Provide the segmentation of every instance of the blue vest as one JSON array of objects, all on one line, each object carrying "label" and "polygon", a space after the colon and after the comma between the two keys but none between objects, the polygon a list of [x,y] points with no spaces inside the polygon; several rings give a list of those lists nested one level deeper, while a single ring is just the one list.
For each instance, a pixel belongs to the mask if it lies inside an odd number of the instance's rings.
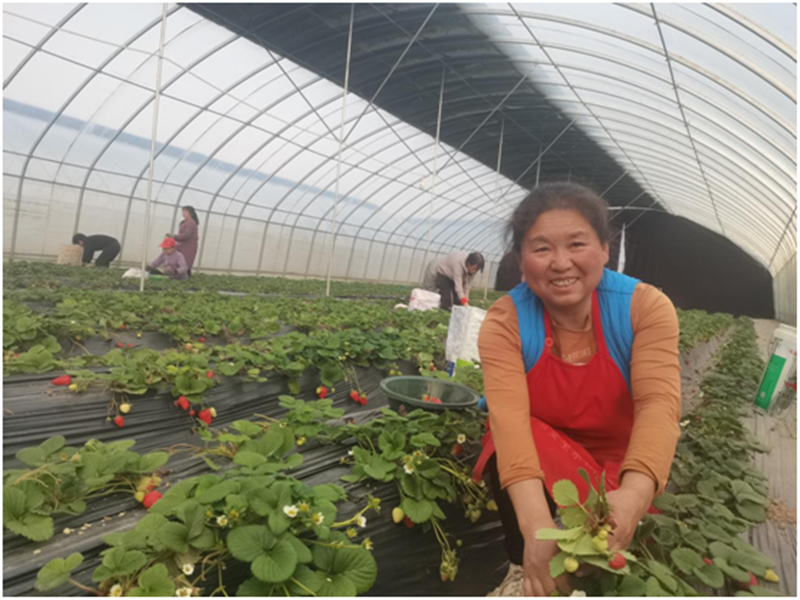
[{"label": "blue vest", "polygon": [[[632,295],[639,280],[604,268],[604,273],[597,290],[604,337],[606,345],[612,358],[622,374],[630,390],[630,368],[633,342],[634,338],[631,320],[630,310]],[[545,338],[543,303],[531,290],[524,281],[509,292],[517,311],[523,359],[526,373],[537,363],[543,351]]]}]

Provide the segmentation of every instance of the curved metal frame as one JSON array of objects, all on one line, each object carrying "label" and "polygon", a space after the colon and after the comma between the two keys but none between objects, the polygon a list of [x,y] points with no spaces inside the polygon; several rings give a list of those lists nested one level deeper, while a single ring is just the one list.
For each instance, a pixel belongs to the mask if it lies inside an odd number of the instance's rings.
[{"label": "curved metal frame", "polygon": [[[722,234],[728,226],[741,233],[730,237],[748,245],[746,233],[752,232],[754,227],[761,230],[759,238],[762,242],[776,238],[778,242],[771,254],[760,255],[767,245],[759,244],[758,258],[775,274],[784,265],[776,258],[783,258],[785,243],[796,215],[796,206],[792,206],[792,184],[794,179],[777,158],[797,162],[785,138],[796,138],[795,128],[756,98],[691,61],[689,57],[676,55],[667,49],[661,26],[666,25],[696,40],[757,77],[795,103],[795,92],[779,78],[724,43],[707,37],[678,18],[659,15],[655,6],[648,8],[626,5],[621,7],[653,20],[659,31],[662,47],[651,44],[644,39],[575,19],[523,10],[509,4],[509,9],[468,5],[461,9],[466,16],[488,16],[515,19],[525,27],[531,39],[525,40],[515,37],[489,36],[496,47],[528,45],[537,47],[548,61],[529,58],[510,59],[520,66],[520,74],[527,69],[526,63],[532,64],[531,71],[542,63],[556,70],[564,82],[549,82],[548,86],[560,86],[569,89],[577,100],[558,98],[553,101],[570,114],[569,104],[576,103],[584,110],[574,112],[577,122],[588,131],[599,128],[619,153],[616,159],[623,172],[604,193],[608,192],[626,173],[633,174],[650,196],[659,200],[667,210],[672,206],[691,219],[691,207],[696,203],[697,195],[687,196],[685,188],[697,189],[702,180]],[[465,141],[448,153],[448,159],[442,167],[442,177],[435,197],[444,200],[435,211],[431,211],[430,220],[441,227],[441,216],[456,206],[476,216],[484,214],[496,222],[501,217],[503,211],[510,208],[510,199],[525,191],[509,180],[509,186],[486,167],[486,172],[476,173],[474,168],[465,168],[463,150],[479,130],[495,115],[508,121],[511,130],[505,134],[508,147],[536,137],[514,118],[514,113],[503,108],[502,92],[484,92],[475,88],[451,59],[430,48],[417,37],[436,9],[435,5],[420,29],[413,35],[378,6],[372,6],[377,12],[411,38],[387,75],[376,75],[382,82],[357,118],[348,120],[349,131],[344,138],[351,162],[345,161],[342,177],[362,171],[356,156],[368,156],[380,164],[378,157],[382,152],[394,152],[401,143],[409,151],[368,172],[374,178],[364,177],[355,182],[346,196],[366,185],[374,188],[346,211],[334,228],[334,234],[354,239],[347,262],[346,277],[350,276],[356,243],[363,240],[361,233],[372,230],[364,273],[369,269],[375,243],[385,245],[380,270],[382,274],[389,246],[406,249],[415,257],[425,236],[404,235],[407,243],[397,244],[392,241],[415,220],[426,204],[420,201],[419,194],[408,194],[409,188],[415,187],[402,181],[421,168],[431,173],[420,155],[433,146],[429,143],[415,149],[408,143],[421,135],[428,135],[421,131],[397,133],[395,127],[402,123],[374,107],[373,102],[402,61],[407,51],[415,44],[427,51],[430,57],[403,73],[406,77],[430,69],[437,63],[471,90],[474,95],[464,95],[448,107],[456,108],[460,102],[486,102],[486,108],[472,111],[471,116],[482,122]],[[316,144],[330,135],[330,128],[319,113],[331,100],[315,104],[304,95],[303,90],[323,79],[319,76],[297,86],[281,63],[286,57],[302,66],[302,62],[288,55],[276,58],[268,48],[273,62],[259,67],[215,95],[214,99],[196,107],[197,111],[171,135],[156,155],[170,147],[172,142],[202,115],[209,111],[214,102],[251,77],[276,64],[295,88],[265,109],[261,108],[248,120],[236,119],[241,125],[218,143],[214,151],[181,184],[171,184],[166,176],[161,185],[175,185],[181,189],[173,206],[173,227],[182,199],[187,191],[197,190],[211,195],[204,232],[206,238],[211,215],[235,219],[234,240],[228,262],[228,270],[233,271],[236,257],[236,240],[242,220],[264,223],[258,273],[261,268],[269,226],[278,214],[289,215],[281,227],[289,227],[290,231],[284,264],[284,273],[287,269],[295,229],[312,231],[306,270],[308,274],[319,231],[332,210],[327,208],[318,219],[317,227],[300,227],[299,222],[310,206],[331,187],[329,174],[332,157],[322,152],[317,153],[325,159],[309,170],[274,205],[263,208],[270,213],[266,220],[248,218],[244,214],[266,184],[303,156]],[[203,172],[214,157],[229,144],[235,143],[237,136],[250,128],[263,129],[253,125],[254,121],[271,108],[295,95],[311,109],[294,118],[277,132],[266,132],[267,140],[242,161],[214,192],[193,188],[190,183]],[[534,21],[548,21],[589,31],[638,47],[667,62],[669,77],[662,76],[656,68],[652,69],[608,55],[560,43],[564,36],[554,42],[541,43],[531,26]],[[98,68],[90,68],[90,72],[47,124],[27,153],[21,170],[17,189],[10,257],[14,259],[24,185],[26,181],[38,181],[27,173],[36,150],[71,104],[92,80],[117,56],[158,23],[160,19],[147,25],[109,55]],[[587,56],[653,78],[672,88],[676,97],[672,100],[663,94],[649,89],[641,81],[626,79],[626,71],[604,73],[565,61],[555,61],[548,52],[552,49]],[[792,60],[796,60],[796,51],[768,31],[726,6],[708,6],[713,10],[762,40]],[[127,119],[88,167],[80,166],[85,172],[78,199],[73,232],[77,230],[82,214],[83,200],[93,174],[106,171],[96,167],[107,152],[134,119],[154,100],[151,96]],[[680,164],[687,158],[674,146],[666,148],[656,157],[646,142],[653,140],[647,134],[652,134],[676,144],[685,144],[688,138],[700,176],[685,177],[681,170],[668,174],[663,171],[665,166]],[[462,237],[470,239],[473,244],[486,240],[496,234],[490,230],[485,231],[485,220],[478,218],[455,227],[448,226],[444,239],[438,239],[440,249],[451,247]],[[32,49],[15,68],[3,84],[6,88],[38,52],[50,53],[43,47],[53,35],[67,26],[71,18],[87,5],[81,4],[72,9],[35,45],[26,44]],[[601,78],[602,82],[619,82],[641,91],[643,96],[637,99],[619,96],[612,89],[602,90],[590,83],[574,83],[567,75],[570,70]],[[260,168],[286,148],[287,144],[297,145],[297,152],[283,162],[243,200],[235,197],[260,172]],[[648,93],[653,93],[666,105],[678,108],[686,135],[676,137],[677,131],[665,123],[672,116],[657,106],[646,106],[644,99]],[[245,179],[231,199],[222,194],[226,186],[266,147],[268,157]],[[193,67],[244,35],[240,30],[231,34],[231,38],[199,57],[187,67],[179,67],[178,74],[163,85],[165,90],[184,75],[192,76]],[[742,147],[747,144],[747,135],[758,136],[770,153],[775,152],[774,171]],[[305,130],[296,124],[314,114],[329,132],[321,134],[312,131],[313,141],[301,145],[293,140]],[[385,125],[371,129],[356,140],[349,140],[364,115],[371,110],[378,114]],[[137,188],[146,170],[144,166],[138,177],[117,173],[132,179],[123,228],[123,244],[126,239],[131,211]],[[369,215],[357,225],[348,224],[348,218],[377,197],[382,210]],[[623,106],[607,106],[595,100],[587,101],[582,95],[586,91],[612,100],[625,100]],[[423,87],[415,83],[413,92],[396,101],[406,101],[416,96],[424,97],[433,93],[432,86]],[[482,185],[483,180],[493,181],[504,189],[502,196],[488,195]],[[715,139],[718,130],[728,136],[729,147],[722,150],[708,142]],[[373,54],[381,58],[396,55],[401,46],[394,44]],[[672,68],[673,62],[681,65],[686,74],[684,85],[680,85]],[[231,200],[231,206],[223,213],[214,212],[214,204],[219,199]],[[712,97],[719,93],[730,95],[733,103],[715,103]],[[297,197],[295,191],[312,180],[321,182]],[[690,95],[701,103],[695,107],[687,106],[682,102],[682,95]],[[778,128],[774,135],[770,135],[771,127],[758,127],[762,117]],[[398,190],[389,198],[381,198],[383,190],[399,184]],[[296,211],[283,210],[282,205],[294,196]],[[520,180],[536,165],[542,165],[540,155],[516,180]],[[197,144],[207,138],[204,131],[186,150],[184,156]],[[668,183],[675,185],[676,172],[684,190],[669,189]],[[458,194],[461,188],[468,198],[460,202],[449,197]],[[380,213],[383,219],[378,227],[370,227],[369,223]],[[421,206],[407,214],[402,211],[413,203]],[[638,113],[626,108],[632,105],[648,109]],[[748,107],[752,108],[758,120],[748,119]],[[453,117],[445,117],[445,122],[465,117],[465,112]],[[398,171],[397,166],[414,159],[420,164],[410,163]],[[527,71],[512,92],[522,83],[529,80]],[[374,156],[368,152],[372,146],[381,146]],[[715,197],[713,189],[719,191],[728,201]],[[384,183],[375,186],[374,177],[386,179]],[[58,165],[68,165],[66,152]],[[490,140],[484,140],[476,147],[485,148]],[[345,232],[354,228],[357,233],[349,237]],[[170,15],[183,7],[175,6],[169,11]],[[694,132],[701,133],[705,140],[695,138]],[[391,223],[395,225],[391,230],[381,228]],[[198,257],[199,266],[203,256],[203,246]],[[689,123],[690,114],[700,119]],[[480,80],[484,85],[492,78],[486,77]],[[170,173],[181,163],[182,157],[173,166]],[[268,148],[273,141],[277,144],[273,151]],[[559,161],[570,164],[556,152]],[[238,105],[248,105],[245,97]],[[104,102],[94,113],[108,105]],[[664,198],[659,197],[658,191],[663,190]],[[97,190],[102,193],[116,195],[112,192]],[[178,99],[189,107],[192,103]],[[384,235],[386,242],[376,241]],[[614,127],[618,122],[625,130]],[[425,109],[426,120],[431,111]],[[293,135],[292,128],[297,128],[298,133]],[[398,276],[396,263],[394,278]]]}]

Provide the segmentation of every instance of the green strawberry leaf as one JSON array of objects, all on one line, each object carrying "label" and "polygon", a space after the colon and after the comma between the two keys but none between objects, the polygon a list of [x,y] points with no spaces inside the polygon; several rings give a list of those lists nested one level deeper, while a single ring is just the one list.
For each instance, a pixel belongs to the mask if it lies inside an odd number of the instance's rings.
[{"label": "green strawberry leaf", "polygon": [[169,574],[167,568],[164,564],[157,564],[142,572],[138,580],[139,587],[130,590],[127,595],[137,597],[168,597],[174,595],[176,587],[173,581],[169,578]]},{"label": "green strawberry leaf", "polygon": [[259,525],[250,525],[237,528],[230,532],[227,538],[228,549],[235,558],[244,562],[252,562],[257,558],[273,548],[277,542],[276,538],[267,527]]},{"label": "green strawberry leaf", "polygon": [[50,561],[38,571],[35,587],[38,591],[48,591],[59,587],[68,581],[74,569],[78,567],[83,561],[83,556],[79,553],[73,553],[65,559],[57,558]]},{"label": "green strawberry leaf", "polygon": [[286,541],[279,541],[268,551],[263,551],[252,561],[251,568],[253,574],[259,579],[266,582],[273,583],[283,582],[293,574],[298,564],[297,557],[292,544]]},{"label": "green strawberry leaf", "polygon": [[630,575],[624,575],[617,589],[617,596],[626,597],[642,597],[646,595],[647,587],[646,582],[638,576]]},{"label": "green strawberry leaf", "polygon": [[158,540],[168,548],[173,551],[180,554],[186,554],[189,550],[189,529],[184,525],[179,523],[171,522],[164,525],[160,530],[158,534]]},{"label": "green strawberry leaf", "polygon": [[702,582],[706,585],[715,589],[723,588],[724,584],[724,576],[721,570],[715,565],[708,565],[704,564],[702,567],[693,569],[693,574]]},{"label": "green strawberry leaf", "polygon": [[551,577],[556,578],[562,575],[566,572],[564,561],[569,555],[563,552],[559,552],[550,560],[549,565],[549,569]]},{"label": "green strawberry leaf", "polygon": [[701,556],[693,550],[686,548],[676,548],[669,554],[673,562],[678,569],[685,574],[689,575],[693,574],[694,569],[699,569],[703,567],[704,563]]},{"label": "green strawberry leaf", "polygon": [[563,507],[570,507],[579,504],[580,502],[579,496],[577,488],[573,482],[568,480],[559,480],[553,486],[553,498],[557,504]]},{"label": "green strawberry leaf", "polygon": [[429,520],[433,513],[432,503],[428,499],[418,500],[411,498],[404,498],[401,507],[405,513],[414,523],[420,524]]},{"label": "green strawberry leaf", "polygon": [[270,583],[263,582],[253,576],[242,583],[237,590],[237,597],[269,597],[275,595],[280,586]]},{"label": "green strawberry leaf", "polygon": [[539,529],[536,533],[536,538],[539,540],[563,540],[568,541],[577,540],[583,532],[583,527],[575,527],[570,529],[561,529],[545,528]]}]

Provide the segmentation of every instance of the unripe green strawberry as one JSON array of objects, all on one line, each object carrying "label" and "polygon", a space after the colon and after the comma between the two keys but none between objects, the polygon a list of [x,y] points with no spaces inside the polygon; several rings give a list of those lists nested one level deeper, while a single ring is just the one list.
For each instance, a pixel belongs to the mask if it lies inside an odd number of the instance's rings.
[{"label": "unripe green strawberry", "polygon": [[565,570],[569,573],[574,573],[579,568],[579,564],[577,559],[573,557],[568,557],[564,559],[564,566]]},{"label": "unripe green strawberry", "polygon": [[392,517],[394,524],[398,524],[404,520],[405,514],[402,508],[398,507],[395,507],[392,512]]},{"label": "unripe green strawberry", "polygon": [[774,570],[772,569],[766,569],[766,571],[764,579],[769,582],[776,583],[780,581],[778,576]]},{"label": "unripe green strawberry", "polygon": [[593,546],[597,551],[602,552],[606,552],[608,549],[608,541],[595,536],[592,541]]},{"label": "unripe green strawberry", "polygon": [[596,539],[603,540],[607,540],[608,536],[608,531],[602,529],[596,534]]}]

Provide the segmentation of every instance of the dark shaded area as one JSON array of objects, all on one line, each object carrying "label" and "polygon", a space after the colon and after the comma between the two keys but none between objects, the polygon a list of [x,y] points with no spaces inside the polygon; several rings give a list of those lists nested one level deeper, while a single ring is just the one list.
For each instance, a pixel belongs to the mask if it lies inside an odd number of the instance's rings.
[{"label": "dark shaded area", "polygon": [[701,309],[711,312],[726,312],[737,316],[744,315],[755,318],[774,318],[772,276],[762,265],[729,240],[686,219],[654,211],[643,216],[627,230],[627,256],[625,273],[661,288],[680,309]]}]

